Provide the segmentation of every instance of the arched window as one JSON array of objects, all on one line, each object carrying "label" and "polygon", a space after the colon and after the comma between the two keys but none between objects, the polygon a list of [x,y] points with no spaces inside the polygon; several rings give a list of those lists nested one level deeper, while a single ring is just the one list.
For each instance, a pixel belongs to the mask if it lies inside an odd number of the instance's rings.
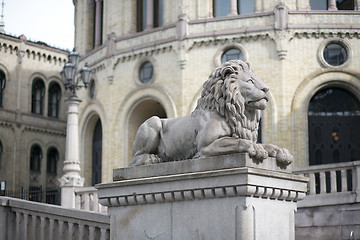
[{"label": "arched window", "polygon": [[30,156],[30,170],[34,172],[40,172],[41,170],[41,166],[42,152],[40,146],[36,145],[34,145],[31,147]]},{"label": "arched window", "polygon": [[317,92],[312,98],[309,104],[308,111],[309,148],[309,164],[312,165],[343,162],[358,160],[360,159],[360,101],[350,92],[341,88],[326,88]]},{"label": "arched window", "polygon": [[59,154],[56,148],[53,147],[49,149],[47,153],[47,173],[49,174],[56,175],[57,173],[57,165],[59,157]]},{"label": "arched window", "polygon": [[4,72],[0,70],[0,107],[3,107],[3,97],[4,91],[6,84],[6,77]]},{"label": "arched window", "polygon": [[43,103],[45,90],[45,86],[43,80],[39,78],[37,78],[33,81],[32,88],[32,105],[31,112],[37,114],[43,114]]},{"label": "arched window", "polygon": [[98,183],[101,183],[102,173],[102,127],[101,120],[99,119],[96,124],[94,130],[93,140],[92,159],[92,185],[94,185]]},{"label": "arched window", "polygon": [[239,60],[244,60],[244,58],[243,54],[239,49],[235,48],[231,48],[231,49],[226,50],[221,57],[221,63],[224,63],[230,60],[236,60],[241,59]]},{"label": "arched window", "polygon": [[148,27],[149,28],[158,27],[163,25],[163,16],[164,4],[164,0],[153,0],[153,6],[148,6],[148,3],[152,1],[144,0],[137,0],[137,30],[138,32],[143,31]]},{"label": "arched window", "polygon": [[48,96],[48,116],[58,118],[59,116],[59,109],[61,94],[61,90],[59,84],[55,83],[52,83],[50,86]]}]

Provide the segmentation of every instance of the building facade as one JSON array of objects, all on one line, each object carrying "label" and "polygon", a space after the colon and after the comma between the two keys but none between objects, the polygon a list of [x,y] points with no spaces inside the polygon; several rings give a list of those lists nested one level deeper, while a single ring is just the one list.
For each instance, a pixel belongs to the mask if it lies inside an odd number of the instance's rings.
[{"label": "building facade", "polygon": [[2,33],[0,37],[0,158],[0,179],[9,195],[38,201],[55,202],[54,196],[46,199],[45,195],[22,196],[18,195],[30,192],[37,192],[57,188],[59,184],[58,180],[62,175],[62,169],[65,152],[66,122],[65,90],[61,82],[60,73],[63,66],[67,61],[67,51],[47,46],[45,43],[28,41],[25,36],[15,37]]},{"label": "building facade", "polygon": [[[351,161],[359,158],[359,113],[360,85],[359,72],[360,56],[359,31],[360,25],[359,0],[323,0],[319,1],[307,0],[266,1],[262,0],[243,1],[229,0],[164,1],[160,0],[117,1],[113,0],[75,0],[75,46],[82,56],[81,64],[89,63],[95,73],[89,89],[79,93],[83,101],[80,106],[80,133],[82,173],[87,185],[112,181],[112,169],[127,166],[132,157],[132,144],[138,126],[152,115],[171,118],[189,114],[195,107],[203,84],[213,69],[226,60],[237,58],[250,62],[254,71],[270,88],[268,107],[261,118],[262,142],[270,142],[288,148],[295,157],[294,167],[305,167],[310,165]],[[341,123],[344,119],[350,124],[344,127]],[[317,124],[324,120],[328,125]]]}]

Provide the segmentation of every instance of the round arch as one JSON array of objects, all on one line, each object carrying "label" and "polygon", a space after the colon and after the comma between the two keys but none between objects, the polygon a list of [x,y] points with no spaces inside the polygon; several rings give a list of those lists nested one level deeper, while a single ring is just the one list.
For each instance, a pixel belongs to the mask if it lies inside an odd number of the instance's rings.
[{"label": "round arch", "polygon": [[308,124],[308,108],[311,98],[321,89],[333,87],[338,88],[342,88],[350,92],[360,99],[360,79],[354,75],[349,73],[337,71],[329,71],[325,72],[319,71],[308,76],[299,86],[295,92],[291,107],[292,117],[292,134],[293,132],[292,144],[294,151],[294,156],[296,160],[296,167],[302,167],[309,165]]},{"label": "round arch", "polygon": [[170,95],[165,89],[160,86],[154,84],[147,87],[142,87],[135,90],[129,93],[124,99],[125,99],[121,104],[116,117],[114,129],[116,142],[116,156],[118,156],[121,162],[116,162],[120,167],[124,167],[128,166],[129,159],[129,155],[131,154],[129,143],[129,131],[128,129],[129,121],[134,110],[141,102],[154,103],[158,104],[163,110],[168,118],[172,118],[177,117],[177,113],[174,101]]},{"label": "round arch", "polygon": [[[104,131],[105,123],[106,119],[105,112],[100,103],[96,104],[90,104],[82,111],[81,116],[79,121],[80,131],[80,156],[81,174],[85,179],[85,186],[92,186],[92,168],[93,166],[92,161],[93,143],[94,131],[97,123],[100,121],[101,125],[102,136],[104,136]],[[103,163],[101,171],[103,177],[103,172],[106,171],[106,163]],[[102,156],[104,155],[103,152],[101,158],[104,159]],[[101,142],[104,143],[104,141]]]}]

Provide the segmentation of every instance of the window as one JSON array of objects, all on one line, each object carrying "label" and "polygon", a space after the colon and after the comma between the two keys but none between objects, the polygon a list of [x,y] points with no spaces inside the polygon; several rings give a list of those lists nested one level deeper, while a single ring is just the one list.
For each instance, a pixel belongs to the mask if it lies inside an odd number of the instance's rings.
[{"label": "window", "polygon": [[147,61],[140,67],[139,76],[140,80],[142,83],[146,83],[152,80],[153,74],[153,65],[148,61]]},{"label": "window", "polygon": [[95,0],[94,3],[95,6],[93,27],[94,41],[94,48],[101,45],[103,41],[102,37],[103,33],[103,0]]},{"label": "window", "polygon": [[55,175],[57,174],[57,165],[59,157],[59,154],[56,148],[51,148],[48,150],[47,157],[47,173]]},{"label": "window", "polygon": [[330,43],[324,48],[323,55],[324,59],[329,65],[334,66],[339,66],[345,63],[348,57],[348,55],[346,49],[340,44],[336,43]]},{"label": "window", "polygon": [[328,9],[328,5],[327,1],[329,0],[310,0],[310,6],[312,10],[326,10]]},{"label": "window", "polygon": [[238,14],[249,14],[254,12],[254,0],[238,0],[237,3],[237,8]]},{"label": "window", "polygon": [[44,83],[41,78],[37,78],[33,81],[32,88],[32,103],[31,112],[37,114],[43,114],[43,101],[45,89]]},{"label": "window", "polygon": [[338,10],[354,10],[355,8],[354,0],[336,0],[336,6]]},{"label": "window", "polygon": [[36,145],[33,145],[30,152],[30,170],[36,172],[40,172],[41,170],[41,166],[42,152],[40,146]]},{"label": "window", "polygon": [[48,110],[48,116],[56,118],[60,117],[59,116],[59,109],[61,94],[61,90],[59,84],[55,83],[52,83],[49,89]]},{"label": "window", "polygon": [[326,88],[317,92],[310,101],[308,109],[308,122],[309,144],[309,164],[312,165],[353,161],[360,159],[360,101],[350,92],[341,88]]},{"label": "window", "polygon": [[163,25],[163,16],[164,4],[164,0],[153,0],[153,5],[152,7],[148,6],[148,1],[146,0],[137,0],[137,30],[138,32],[143,31],[148,27],[152,28],[153,27],[158,27]]},{"label": "window", "polygon": [[218,17],[227,16],[229,14],[230,8],[230,1],[228,0],[213,0],[213,13],[214,17]]},{"label": "window", "polygon": [[93,145],[92,154],[92,185],[94,185],[98,183],[101,183],[102,173],[102,127],[101,120],[99,119],[96,124],[94,129],[93,142],[92,140]]},{"label": "window", "polygon": [[1,140],[0,143],[0,168],[1,166],[1,157],[3,150],[3,146]]},{"label": "window", "polygon": [[3,107],[3,96],[6,83],[6,77],[4,72],[0,70],[0,107]]},{"label": "window", "polygon": [[89,91],[89,95],[91,99],[93,99],[95,94],[95,82],[93,79],[90,83]]},{"label": "window", "polygon": [[238,60],[236,59],[244,60],[244,58],[243,54],[239,49],[235,48],[231,48],[231,49],[226,50],[221,57],[221,63],[224,63],[230,60]]}]

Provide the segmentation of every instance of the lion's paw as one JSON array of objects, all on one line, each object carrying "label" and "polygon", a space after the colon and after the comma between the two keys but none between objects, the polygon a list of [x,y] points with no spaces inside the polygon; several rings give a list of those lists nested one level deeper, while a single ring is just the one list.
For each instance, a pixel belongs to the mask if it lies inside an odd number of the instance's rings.
[{"label": "lion's paw", "polygon": [[268,153],[265,149],[261,144],[254,144],[254,148],[256,152],[256,155],[255,153],[254,158],[259,159],[257,160],[262,160],[268,158]]},{"label": "lion's paw", "polygon": [[288,165],[292,163],[293,161],[293,157],[292,155],[287,149],[283,148],[279,148],[277,152],[276,160],[280,163],[286,165]]},{"label": "lion's paw", "polygon": [[149,154],[148,157],[149,157],[145,162],[145,164],[154,164],[161,163],[162,161],[162,159],[158,157],[159,156],[153,154]]}]

